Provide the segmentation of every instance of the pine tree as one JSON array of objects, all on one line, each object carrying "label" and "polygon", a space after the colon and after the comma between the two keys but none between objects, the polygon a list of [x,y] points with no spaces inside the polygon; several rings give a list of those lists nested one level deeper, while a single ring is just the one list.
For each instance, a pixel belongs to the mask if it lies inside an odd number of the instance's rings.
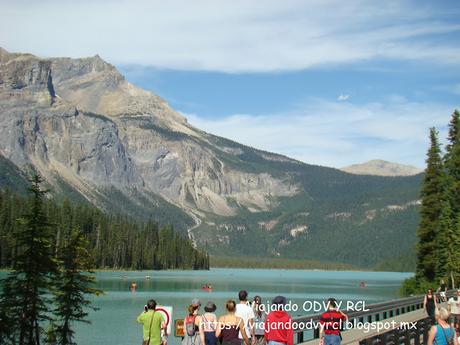
[{"label": "pine tree", "polygon": [[438,134],[435,128],[430,128],[430,147],[428,151],[426,160],[427,166],[421,192],[422,203],[420,212],[421,218],[417,233],[419,241],[417,245],[417,262],[416,275],[418,283],[422,280],[433,281],[436,276],[436,240],[437,230],[439,226],[439,220],[441,213],[444,188],[444,176],[440,145],[438,141]]},{"label": "pine tree", "polygon": [[455,283],[460,281],[460,215],[458,213],[455,226],[451,232],[451,237],[453,241],[452,250],[452,256],[453,258],[450,264],[450,277],[452,289],[456,287]]},{"label": "pine tree", "polygon": [[[457,215],[460,211],[460,114],[458,110],[455,110],[449,123],[448,142],[446,146],[446,153],[444,159],[444,163],[446,171],[446,189],[453,215]],[[452,220],[456,223],[456,218]]]},{"label": "pine tree", "polygon": [[453,285],[458,278],[460,273],[460,242],[459,229],[453,221],[453,214],[449,202],[444,201],[442,207],[439,225],[439,231],[436,242],[437,271],[436,269],[437,276],[437,280],[443,279],[447,281],[450,280]]},{"label": "pine tree", "polygon": [[[52,198],[44,201],[43,209],[49,221],[54,226],[50,229],[52,249],[56,259],[61,248],[66,244],[70,237],[71,230],[76,227],[80,229],[89,243],[89,251],[95,259],[95,268],[104,267],[113,267],[133,269],[193,268],[202,269],[208,267],[203,253],[198,251],[183,235],[177,232],[170,226],[162,226],[161,234],[157,223],[151,220],[146,223],[139,222],[125,216],[115,215],[107,215],[91,206],[82,204],[74,205],[69,201],[65,201],[61,204],[56,203]],[[15,237],[20,225],[17,220],[29,206],[25,198],[6,191],[0,191],[0,267],[13,268],[17,254],[22,252]]]},{"label": "pine tree", "polygon": [[450,233],[453,227],[452,218],[452,211],[450,207],[449,203],[444,201],[442,204],[442,208],[440,217],[439,222],[439,226],[436,238],[436,242],[435,246],[437,262],[436,263],[436,280],[443,279],[447,276],[449,262],[450,260],[451,248],[449,239],[451,238]]},{"label": "pine tree", "polygon": [[[447,215],[443,218],[444,226],[440,227],[440,237],[450,242],[448,243],[440,243],[438,251],[445,254],[440,259],[445,262],[446,266],[438,275],[446,279],[446,272],[453,286],[455,280],[458,279],[458,267],[459,263],[456,253],[460,252],[459,230],[460,228],[459,218],[460,212],[460,113],[456,109],[452,115],[449,125],[448,138],[448,143],[446,146],[446,153],[444,157],[445,175],[445,187],[444,198],[447,205],[442,206],[446,209],[445,213],[449,213],[449,220],[447,220]],[[448,257],[451,262],[446,261]]]},{"label": "pine tree", "polygon": [[101,294],[100,290],[92,288],[91,285],[95,282],[95,278],[92,274],[92,268],[94,264],[88,249],[89,244],[80,230],[76,229],[71,232],[70,237],[60,251],[59,256],[61,263],[61,267],[59,271],[55,291],[55,296],[54,300],[56,307],[54,314],[57,318],[56,322],[57,324],[56,331],[59,344],[64,345],[75,345],[74,338],[74,331],[71,324],[76,321],[81,322],[88,322],[86,318],[88,314],[85,309],[90,306],[90,302],[87,298],[87,294]]},{"label": "pine tree", "polygon": [[57,270],[57,264],[53,257],[51,247],[51,226],[44,211],[43,199],[47,191],[41,188],[42,180],[37,172],[32,178],[29,191],[32,195],[29,212],[21,219],[21,226],[15,235],[16,243],[20,250],[14,259],[12,270],[3,282],[4,288],[0,299],[2,306],[10,311],[8,321],[11,325],[10,332],[15,344],[24,345],[39,345],[42,331],[40,322],[50,319],[47,313],[47,306],[49,299],[46,295],[51,284],[51,277]]},{"label": "pine tree", "polygon": [[1,284],[2,286],[2,294],[0,297],[0,344],[15,344],[17,339],[18,329],[18,325],[14,323],[18,320],[13,317],[20,312],[19,301],[11,287],[11,281],[4,280]]}]

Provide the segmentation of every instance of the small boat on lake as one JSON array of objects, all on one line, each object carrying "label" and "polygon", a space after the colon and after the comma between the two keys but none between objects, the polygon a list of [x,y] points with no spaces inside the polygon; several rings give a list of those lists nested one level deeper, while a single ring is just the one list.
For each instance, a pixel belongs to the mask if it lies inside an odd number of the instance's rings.
[{"label": "small boat on lake", "polygon": [[208,284],[206,284],[202,286],[202,289],[203,291],[212,292],[213,290],[212,286]]},{"label": "small boat on lake", "polygon": [[137,283],[133,282],[132,282],[130,286],[131,293],[132,292],[136,292],[137,288]]}]

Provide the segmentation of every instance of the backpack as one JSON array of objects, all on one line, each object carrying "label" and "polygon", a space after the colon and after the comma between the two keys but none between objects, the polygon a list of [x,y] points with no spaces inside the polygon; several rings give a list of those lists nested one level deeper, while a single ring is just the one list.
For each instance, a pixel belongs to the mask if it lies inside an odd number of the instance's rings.
[{"label": "backpack", "polygon": [[191,337],[195,336],[196,332],[196,328],[195,323],[196,315],[190,316],[191,315],[187,315],[185,319],[185,331],[187,335]]}]

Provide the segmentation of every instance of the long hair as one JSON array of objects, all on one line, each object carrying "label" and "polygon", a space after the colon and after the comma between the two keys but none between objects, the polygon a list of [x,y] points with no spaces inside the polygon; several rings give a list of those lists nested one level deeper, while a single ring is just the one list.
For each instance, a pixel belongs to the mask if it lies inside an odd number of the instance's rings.
[{"label": "long hair", "polygon": [[200,306],[193,305],[189,305],[188,310],[189,316],[192,316],[194,313],[199,307]]},{"label": "long hair", "polygon": [[254,313],[259,317],[262,315],[262,311],[261,307],[264,307],[261,304],[261,297],[259,296],[255,296],[253,300],[253,304],[252,305]]}]

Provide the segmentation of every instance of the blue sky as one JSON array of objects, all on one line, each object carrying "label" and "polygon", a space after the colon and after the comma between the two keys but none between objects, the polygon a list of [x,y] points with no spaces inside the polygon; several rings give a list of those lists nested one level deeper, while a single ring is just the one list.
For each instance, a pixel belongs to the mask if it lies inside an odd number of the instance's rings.
[{"label": "blue sky", "polygon": [[33,1],[0,1],[0,45],[11,51],[29,52],[42,56],[63,56],[80,57],[98,54],[118,67],[128,80],[161,96],[198,128],[259,148],[284,154],[309,163],[338,167],[377,158],[424,167],[428,128],[435,125],[445,136],[445,126],[453,109],[460,107],[460,3],[456,1],[425,1],[321,0],[211,1],[83,0],[78,2],[53,0]]}]

